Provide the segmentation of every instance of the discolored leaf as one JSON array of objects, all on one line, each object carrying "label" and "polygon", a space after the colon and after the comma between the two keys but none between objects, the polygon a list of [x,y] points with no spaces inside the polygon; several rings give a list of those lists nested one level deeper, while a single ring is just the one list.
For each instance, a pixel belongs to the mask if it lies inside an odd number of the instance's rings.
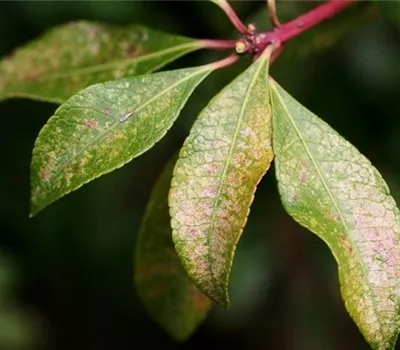
[{"label": "discolored leaf", "polygon": [[400,3],[397,1],[388,1],[378,0],[380,1],[375,1],[375,4],[377,4],[387,19],[392,23],[400,30]]},{"label": "discolored leaf", "polygon": [[300,224],[316,234],[327,243],[338,264],[342,295],[347,309],[365,337],[374,349],[393,349],[400,327],[400,217],[399,212],[386,184],[379,173],[357,149],[339,135],[328,125],[301,105],[275,82],[270,80],[271,101],[273,110],[273,144],[275,155],[276,173],[280,195],[285,209]]},{"label": "discolored leaf", "polygon": [[168,204],[168,196],[173,170],[177,157],[174,157],[167,165],[163,171],[152,192],[142,223],[137,244],[135,259],[135,282],[137,291],[144,305],[152,317],[170,334],[176,339],[181,341],[188,338],[204,320],[211,306],[211,300],[200,292],[187,275],[175,250],[172,240],[172,234]]},{"label": "discolored leaf", "polygon": [[35,214],[49,204],[86,183],[121,166],[145,152],[164,136],[178,116],[180,111],[195,88],[211,71],[218,67],[215,63],[203,66],[127,78],[120,80],[93,85],[81,91],[59,107],[40,132],[34,147],[31,168],[31,215]]},{"label": "discolored leaf", "polygon": [[267,81],[269,52],[265,52],[262,57],[215,96],[205,109],[200,114],[183,146],[175,168],[169,197],[170,213],[172,218],[173,238],[176,249],[189,275],[203,292],[215,301],[228,307],[229,301],[227,290],[229,275],[236,246],[246,222],[252,200],[258,183],[269,167],[273,157],[271,143],[271,116]]},{"label": "discolored leaf", "polygon": [[156,31],[140,25],[116,26],[80,21],[57,27],[46,33],[36,40],[19,49],[14,53],[0,62],[0,100],[7,98],[18,97],[28,98],[58,103],[62,103],[80,90],[93,84],[151,72],[158,69],[185,54],[201,48],[204,43],[201,41]]}]

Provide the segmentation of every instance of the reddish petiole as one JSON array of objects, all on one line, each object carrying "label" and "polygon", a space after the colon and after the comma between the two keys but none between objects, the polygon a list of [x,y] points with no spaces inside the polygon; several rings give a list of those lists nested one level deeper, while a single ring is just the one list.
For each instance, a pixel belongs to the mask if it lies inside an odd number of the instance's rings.
[{"label": "reddish petiole", "polygon": [[[271,44],[275,46],[272,56],[272,60],[275,60],[283,50],[283,44],[307,30],[347,9],[350,5],[355,4],[358,0],[331,0],[286,23],[277,25],[272,31],[257,33],[255,26],[251,24],[246,27],[242,22],[226,0],[211,0],[222,8],[228,17],[242,35],[237,41],[227,40],[202,40],[204,48],[215,49],[230,49],[235,48],[236,53],[241,54],[251,54],[255,60],[264,51],[267,46]],[[273,16],[278,21],[274,11]]]}]

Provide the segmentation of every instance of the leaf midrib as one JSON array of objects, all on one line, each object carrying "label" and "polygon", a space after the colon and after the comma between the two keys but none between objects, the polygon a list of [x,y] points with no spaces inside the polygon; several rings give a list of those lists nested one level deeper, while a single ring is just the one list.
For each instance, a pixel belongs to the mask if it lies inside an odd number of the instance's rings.
[{"label": "leaf midrib", "polygon": [[[325,178],[322,174],[314,158],[307,147],[306,142],[303,138],[291,114],[276,88],[275,83],[271,78],[271,89],[275,90],[275,95],[277,96],[289,119],[307,154],[317,173],[317,175],[320,179],[330,199],[338,213],[348,237],[356,251],[360,262],[362,267],[362,274],[364,281],[368,287],[369,293],[372,298],[372,302],[374,306],[376,316],[378,320],[380,319],[377,311],[376,296],[372,291],[367,280],[365,278],[367,275],[365,266],[358,247],[354,242],[350,234],[349,235],[350,230],[344,217],[344,215],[339,205],[336,201],[331,191]],[[382,325],[381,321],[378,322]]]},{"label": "leaf midrib", "polygon": [[[103,71],[112,68],[115,66],[119,67],[146,60],[151,59],[155,57],[165,55],[177,51],[188,48],[196,49],[201,47],[199,40],[190,42],[174,46],[163,50],[140,56],[134,57],[130,59],[126,59],[113,61],[94,66],[74,68],[63,72],[58,73],[48,74],[42,79],[36,80],[40,82],[45,82],[64,78],[77,75],[88,74]],[[22,81],[21,83],[26,83],[26,81]]]},{"label": "leaf midrib", "polygon": [[[121,123],[117,117],[117,121],[108,128],[91,140],[78,152],[69,158],[58,166],[59,170],[57,172],[52,178],[54,179],[58,178],[58,177],[65,167],[65,166],[70,164],[72,160],[78,157],[90,146],[96,143],[96,141],[108,133],[115,129],[115,127],[121,124]],[[199,75],[208,70],[212,70],[214,68],[210,65],[206,65],[204,68],[197,71],[179,80],[154,96],[152,97],[143,104],[138,107],[135,111],[136,113],[161,96],[166,93],[173,89],[178,85],[182,83],[186,80],[190,80],[197,75]],[[56,113],[53,117],[59,117]]]},{"label": "leaf midrib", "polygon": [[[261,63],[260,63],[259,67],[254,74],[247,88],[246,93],[244,97],[241,109],[237,120],[233,137],[224,166],[222,173],[220,177],[221,181],[214,201],[210,229],[210,234],[207,235],[207,246],[210,247],[210,244],[211,235],[214,231],[215,227],[215,223],[217,208],[217,204],[221,195],[222,189],[225,185],[224,179],[226,175],[228,170],[228,166],[234,150],[236,146],[236,142],[239,134],[240,127],[242,123],[244,114],[245,112],[245,108],[248,102],[250,93],[257,78],[268,58],[264,56],[260,58]],[[214,286],[216,286],[216,280],[212,266],[211,259],[211,251],[209,247],[207,253],[207,257],[209,265],[209,269]],[[228,281],[224,280],[224,286],[225,288]],[[264,62],[261,60],[265,60]]]}]

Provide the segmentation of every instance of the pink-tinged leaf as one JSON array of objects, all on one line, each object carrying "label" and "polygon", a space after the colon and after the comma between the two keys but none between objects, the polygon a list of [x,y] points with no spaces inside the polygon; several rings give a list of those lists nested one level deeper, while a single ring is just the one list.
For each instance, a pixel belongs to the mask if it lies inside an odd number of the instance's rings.
[{"label": "pink-tinged leaf", "polygon": [[65,195],[79,188],[86,183],[118,168],[147,151],[166,134],[173,124],[193,91],[213,70],[219,68],[219,62],[202,66],[138,76],[93,85],[81,91],[59,107],[40,132],[34,147],[31,166],[31,215],[34,215],[48,205]]},{"label": "pink-tinged leaf", "polygon": [[173,237],[176,249],[189,275],[201,290],[212,299],[225,306],[229,305],[228,288],[229,276],[236,246],[244,228],[257,184],[266,172],[273,158],[271,139],[271,114],[267,82],[269,51],[264,55],[214,97],[195,122],[181,150],[174,172],[169,199]]},{"label": "pink-tinged leaf", "polygon": [[156,31],[139,25],[117,26],[83,21],[79,21],[56,27],[45,33],[39,38],[23,46],[7,57],[0,61],[0,100],[8,98],[19,97],[58,103],[62,103],[82,89],[93,84],[151,72],[160,68],[187,53],[200,49],[205,44],[201,41]]},{"label": "pink-tinged leaf", "polygon": [[273,143],[275,155],[276,173],[280,195],[284,206],[289,214],[300,224],[316,234],[327,243],[338,264],[342,296],[348,311],[369,343],[373,348],[382,350],[393,349],[400,329],[400,214],[385,182],[379,173],[362,154],[327,124],[305,108],[271,79],[270,84],[271,101],[273,110]]}]

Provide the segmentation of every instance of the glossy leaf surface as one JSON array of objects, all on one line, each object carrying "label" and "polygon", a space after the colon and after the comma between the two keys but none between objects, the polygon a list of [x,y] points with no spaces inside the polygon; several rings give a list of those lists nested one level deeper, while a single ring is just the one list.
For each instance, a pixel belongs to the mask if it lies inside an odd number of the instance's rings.
[{"label": "glossy leaf surface", "polygon": [[171,188],[169,201],[175,247],[189,275],[206,295],[225,306],[229,305],[228,290],[228,281],[235,249],[245,225],[256,187],[258,183],[269,167],[273,157],[271,145],[271,115],[269,101],[267,77],[268,71],[268,54],[264,55],[213,98],[206,108],[201,112],[184,144],[175,168]]},{"label": "glossy leaf surface", "polygon": [[174,157],[165,168],[154,188],[150,197],[142,223],[138,239],[135,257],[135,282],[138,293],[149,314],[172,336],[178,340],[185,340],[193,333],[205,318],[211,306],[211,300],[200,292],[188,276],[182,265],[173,245],[168,202],[168,196],[173,170],[177,157]]},{"label": "glossy leaf surface", "polygon": [[362,154],[328,125],[301,105],[275,82],[271,80],[270,88],[273,111],[273,143],[275,155],[276,173],[280,195],[285,209],[296,221],[316,234],[327,243],[338,264],[342,296],[348,311],[373,349],[393,349],[400,327],[400,217],[399,212],[386,184],[379,173]]},{"label": "glossy leaf surface", "polygon": [[116,26],[80,21],[57,27],[45,33],[41,37],[17,50],[11,55],[0,62],[0,100],[13,97],[22,97],[58,103],[62,103],[80,90],[93,84],[151,72],[187,53],[201,48],[201,41],[160,32],[138,25]]},{"label": "glossy leaf surface", "polygon": [[31,214],[33,215],[51,203],[88,182],[125,164],[145,152],[164,136],[178,116],[180,111],[197,85],[214,69],[214,65],[203,66],[134,77],[93,85],[81,91],[59,107],[40,132],[34,146],[31,168]]}]

